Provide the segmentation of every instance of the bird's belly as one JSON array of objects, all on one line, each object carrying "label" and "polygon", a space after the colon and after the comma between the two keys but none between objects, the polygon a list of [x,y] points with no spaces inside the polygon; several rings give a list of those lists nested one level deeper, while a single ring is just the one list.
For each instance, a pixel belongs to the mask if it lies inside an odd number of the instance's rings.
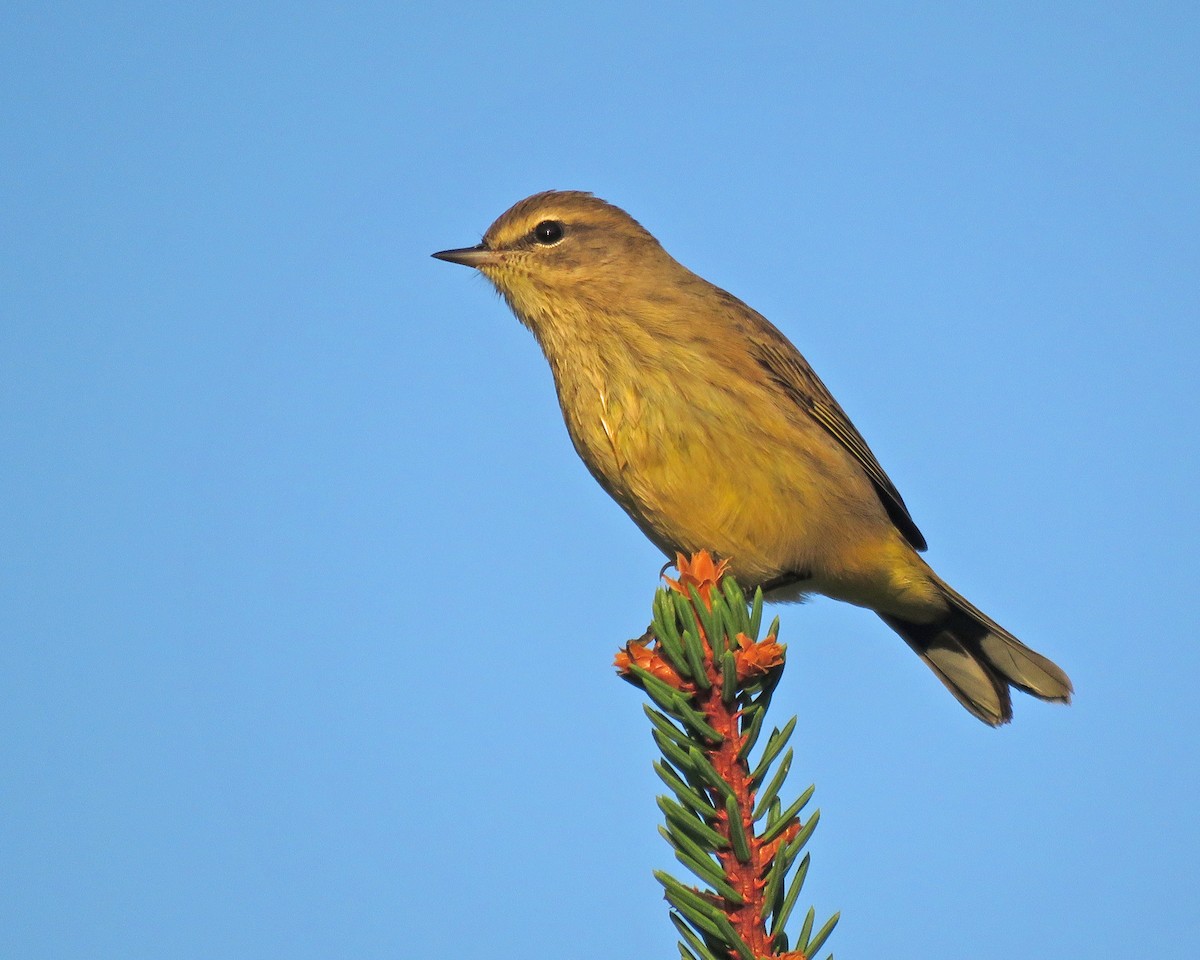
[{"label": "bird's belly", "polygon": [[836,580],[857,542],[883,535],[890,525],[869,482],[817,425],[775,424],[773,431],[714,413],[694,402],[672,413],[606,395],[590,425],[568,423],[577,448],[595,476],[657,546],[669,554],[707,549],[730,561],[733,572],[747,584],[765,583],[795,574]]}]

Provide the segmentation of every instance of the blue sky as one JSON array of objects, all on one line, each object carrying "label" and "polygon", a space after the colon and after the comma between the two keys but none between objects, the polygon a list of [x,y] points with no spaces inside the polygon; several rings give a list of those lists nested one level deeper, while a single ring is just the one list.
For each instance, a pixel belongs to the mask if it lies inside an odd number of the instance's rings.
[{"label": "blue sky", "polygon": [[646,623],[660,558],[574,457],[537,347],[482,281],[427,254],[472,242],[510,203],[543,188],[588,189],[630,210],[684,263],[767,314],[805,353],[864,433],[931,543],[929,560],[970,599],[1069,670],[1079,695],[1069,710],[1018,698],[1013,726],[993,732],[971,719],[876,617],[826,600],[780,610],[790,656],[775,719],[800,714],[791,793],[814,781],[823,813],[804,901],[844,917],[830,944],[839,957],[1183,955],[1200,936],[1195,897],[1197,758],[1197,269],[1200,265],[1200,17],[1194,4],[586,4],[70,4],[17,3],[0,13],[0,211],[0,860],[0,954],[12,958],[675,957],[674,938],[652,869],[674,863],[657,834],[652,746],[636,692],[610,673],[612,652]]}]

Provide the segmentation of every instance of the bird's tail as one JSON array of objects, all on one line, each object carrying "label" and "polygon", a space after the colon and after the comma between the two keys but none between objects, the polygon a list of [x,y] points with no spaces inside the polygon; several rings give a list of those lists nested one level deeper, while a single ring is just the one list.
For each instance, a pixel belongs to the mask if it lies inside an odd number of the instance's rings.
[{"label": "bird's tail", "polygon": [[1065,672],[1049,659],[1030,649],[976,608],[938,578],[936,582],[950,608],[943,617],[925,625],[883,614],[879,614],[928,665],[967,710],[987,724],[997,726],[1012,720],[1012,711],[1009,687],[1013,686],[1041,699],[1066,703],[1070,701],[1073,687]]}]

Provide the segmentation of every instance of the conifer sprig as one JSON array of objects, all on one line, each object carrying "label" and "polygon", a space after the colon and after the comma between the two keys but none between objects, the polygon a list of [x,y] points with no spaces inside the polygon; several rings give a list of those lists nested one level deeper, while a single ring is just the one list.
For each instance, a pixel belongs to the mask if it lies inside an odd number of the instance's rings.
[{"label": "conifer sprig", "polygon": [[652,637],[629,643],[616,657],[616,668],[625,679],[644,690],[655,705],[644,708],[652,726],[652,736],[664,756],[653,765],[670,793],[657,798],[666,823],[659,829],[679,860],[704,886],[689,885],[662,871],[655,872],[672,909],[671,918],[682,938],[678,944],[682,960],[809,960],[823,945],[839,919],[836,913],[814,933],[815,911],[810,907],[792,945],[785,931],[809,868],[809,854],[800,855],[819,819],[819,809],[803,820],[800,815],[813,793],[812,786],[785,808],[779,796],[795,754],[787,745],[797,718],[771,731],[756,760],[750,759],[764,728],[765,715],[784,666],[786,648],[777,642],[778,617],[761,641],[762,591],[749,604],[735,580],[704,550],[689,559],[677,555],[678,580],[664,577],[668,587],[657,590],[653,606]]}]

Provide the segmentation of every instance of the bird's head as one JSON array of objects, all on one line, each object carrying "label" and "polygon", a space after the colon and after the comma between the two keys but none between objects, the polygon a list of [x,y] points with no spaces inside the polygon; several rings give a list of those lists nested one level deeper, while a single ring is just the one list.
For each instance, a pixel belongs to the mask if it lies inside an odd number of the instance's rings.
[{"label": "bird's head", "polygon": [[562,312],[574,315],[591,314],[636,295],[638,285],[652,286],[656,268],[676,266],[652,235],[623,210],[582,191],[548,191],[531,196],[514,205],[493,223],[477,246],[436,252],[433,257],[477,268],[506,299],[516,315],[536,332],[547,325],[563,322]]}]

